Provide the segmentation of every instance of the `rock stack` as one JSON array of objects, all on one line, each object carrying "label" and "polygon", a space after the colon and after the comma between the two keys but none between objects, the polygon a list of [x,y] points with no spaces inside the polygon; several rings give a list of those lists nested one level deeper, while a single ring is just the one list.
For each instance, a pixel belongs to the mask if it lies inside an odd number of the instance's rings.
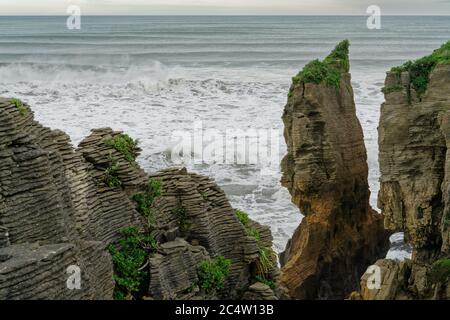
[{"label": "rock stack", "polygon": [[355,106],[349,72],[348,41],[342,41],[324,61],[315,60],[306,65],[302,71],[293,79],[283,117],[288,152],[282,162],[282,183],[291,193],[293,203],[298,206],[305,217],[289,242],[285,252],[281,254],[282,273],[281,280],[293,299],[342,299],[358,287],[360,277],[371,263],[384,256],[388,248],[388,235],[384,230],[382,223],[382,216],[374,211],[369,204],[368,170],[362,129],[356,115]]},{"label": "rock stack", "polygon": [[381,288],[368,289],[366,281],[371,275],[365,273],[361,283],[363,299],[450,299],[450,154],[448,150],[450,143],[450,41],[431,55],[392,69],[387,75],[384,88],[385,102],[382,106],[379,130],[379,156],[381,175],[381,184],[379,196],[379,205],[385,217],[385,226],[392,231],[404,231],[406,241],[413,249],[412,259],[400,262],[381,260],[375,264],[381,268]]},{"label": "rock stack", "polygon": [[[19,100],[0,98],[0,299],[110,299],[114,296],[122,298],[171,299],[259,298],[276,297],[276,292],[266,284],[276,284],[279,274],[272,248],[272,237],[269,229],[249,219],[239,219],[235,209],[231,207],[223,191],[208,177],[190,173],[183,169],[169,169],[150,175],[141,170],[135,160],[140,151],[136,142],[122,133],[106,128],[92,130],[91,135],[84,139],[76,150],[72,147],[68,136],[63,132],[46,128],[35,121],[31,109]],[[69,285],[76,275],[76,267],[80,270],[79,288]],[[157,194],[148,195],[151,183],[156,183],[160,189]],[[117,293],[118,287],[134,288],[126,295]],[[222,272],[222,278],[218,279],[211,268]],[[126,247],[131,251],[124,254]],[[124,238],[126,232],[130,238]],[[140,258],[142,263],[136,266]]]}]

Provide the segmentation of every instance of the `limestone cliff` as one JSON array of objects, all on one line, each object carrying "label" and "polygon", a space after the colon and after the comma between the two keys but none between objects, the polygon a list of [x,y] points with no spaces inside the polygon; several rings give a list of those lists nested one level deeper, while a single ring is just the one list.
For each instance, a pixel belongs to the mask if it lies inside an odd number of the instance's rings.
[{"label": "limestone cliff", "polygon": [[281,257],[282,269],[281,282],[288,288],[290,296],[298,299],[342,299],[358,287],[360,276],[373,261],[385,255],[388,245],[388,236],[382,225],[382,216],[376,213],[369,205],[368,170],[362,129],[356,115],[355,106],[349,72],[348,41],[342,41],[324,61],[315,60],[308,64],[304,68],[293,80],[283,118],[288,152],[282,162],[282,183],[291,193],[293,203],[300,208],[301,213],[305,216]]},{"label": "limestone cliff", "polygon": [[[278,278],[278,270],[272,248],[272,238],[269,228],[252,221],[243,213],[232,208],[222,190],[209,178],[188,172],[184,169],[169,169],[150,175],[141,170],[135,160],[140,151],[136,142],[125,134],[106,128],[94,130],[75,150],[64,132],[47,129],[35,121],[31,109],[20,100],[0,98],[0,299],[93,299],[130,298],[164,299],[265,298],[278,296],[273,290]],[[71,266],[78,267],[81,272],[80,289],[66,286],[74,270]]]},{"label": "limestone cliff", "polygon": [[379,206],[383,211],[385,218],[385,226],[394,231],[405,231],[405,241],[413,247],[412,261],[401,262],[382,260],[376,263],[381,268],[382,282],[381,289],[368,290],[366,283],[369,273],[364,276],[361,283],[364,299],[450,299],[450,153],[447,149],[450,145],[450,41],[430,55],[392,70],[387,74],[384,88],[385,102],[382,106],[379,130],[379,158],[381,174],[381,186],[379,196]]}]

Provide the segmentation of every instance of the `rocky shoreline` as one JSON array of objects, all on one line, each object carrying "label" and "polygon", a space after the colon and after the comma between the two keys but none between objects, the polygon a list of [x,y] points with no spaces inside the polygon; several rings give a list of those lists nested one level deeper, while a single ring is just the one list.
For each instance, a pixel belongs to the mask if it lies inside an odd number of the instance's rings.
[{"label": "rocky shoreline", "polygon": [[[0,98],[0,299],[244,299],[255,300],[296,299],[450,299],[450,293],[450,204],[450,155],[447,150],[450,143],[450,41],[429,56],[393,69],[387,76],[384,90],[386,102],[382,105],[379,132],[381,183],[379,198],[380,215],[370,207],[367,159],[362,130],[356,115],[349,70],[348,41],[343,41],[323,60],[314,60],[294,77],[283,116],[288,152],[282,162],[282,182],[305,217],[280,257],[281,270],[272,247],[272,236],[269,228],[251,220],[245,212],[231,206],[224,193],[210,178],[179,168],[171,168],[152,174],[145,173],[135,161],[140,151],[138,143],[126,134],[107,128],[94,129],[75,149],[64,132],[46,128],[34,120],[33,112],[27,104],[13,98]],[[405,232],[405,240],[413,249],[412,259],[399,262],[385,259],[391,232]],[[67,280],[73,267],[80,268],[82,286],[70,289]],[[367,287],[372,275],[367,268],[373,264],[378,267],[381,285],[377,288]]]},{"label": "rocky shoreline", "polygon": [[[0,165],[0,219],[2,230],[0,254],[0,299],[110,299],[114,297],[122,299],[200,299],[236,298],[248,295],[257,298],[276,298],[277,294],[271,289],[279,276],[269,228],[252,221],[243,212],[239,217],[226,198],[224,192],[209,178],[188,172],[184,169],[168,169],[149,176],[134,161],[140,150],[134,141],[124,134],[107,128],[93,130],[91,135],[83,140],[76,151],[71,147],[68,136],[61,131],[45,128],[33,119],[33,113],[29,106],[15,100],[1,98]],[[79,266],[82,274],[82,290],[68,290],[66,286],[66,268],[71,265]],[[217,265],[217,259],[225,260],[224,266]],[[199,270],[199,263],[204,265],[203,275]]]}]

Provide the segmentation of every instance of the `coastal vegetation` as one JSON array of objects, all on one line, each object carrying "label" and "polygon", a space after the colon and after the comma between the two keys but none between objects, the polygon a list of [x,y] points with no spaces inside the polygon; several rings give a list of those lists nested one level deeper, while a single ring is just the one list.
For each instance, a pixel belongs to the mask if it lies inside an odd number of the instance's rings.
[{"label": "coastal vegetation", "polygon": [[432,54],[413,61],[409,61],[405,63],[401,66],[392,68],[391,72],[397,73],[399,75],[403,72],[408,72],[410,76],[411,82],[419,98],[425,93],[428,87],[429,82],[429,78],[431,73],[437,65],[442,64],[450,64],[450,40],[444,44],[438,49],[434,50]]},{"label": "coastal vegetation", "polygon": [[327,85],[338,88],[340,87],[341,74],[349,71],[349,59],[348,55],[349,51],[349,40],[342,40],[335,48],[323,61],[317,59],[310,62],[295,76],[292,79],[295,84],[299,82],[319,84],[323,82]]},{"label": "coastal vegetation", "polygon": [[112,155],[111,152],[108,157],[108,167],[105,169],[104,174],[104,181],[108,187],[112,189],[120,187],[122,184],[122,182],[119,177],[118,173],[119,169],[119,165],[117,161]]},{"label": "coastal vegetation", "polygon": [[265,246],[261,239],[261,235],[259,231],[254,227],[250,226],[250,219],[247,213],[241,210],[237,209],[235,213],[238,219],[244,227],[247,236],[253,238],[257,243],[259,248],[258,255],[258,260],[256,264],[256,268],[257,276],[263,279],[267,279],[267,275],[271,272],[270,271],[273,267],[274,254],[272,248]]},{"label": "coastal vegetation", "polygon": [[18,110],[21,115],[24,116],[27,114],[27,110],[23,103],[20,99],[14,98],[13,98],[10,100],[12,104],[13,103]]},{"label": "coastal vegetation", "polygon": [[432,267],[431,274],[432,279],[436,282],[445,282],[450,276],[450,258],[446,259],[442,259],[435,262]]},{"label": "coastal vegetation", "polygon": [[403,90],[403,86],[399,84],[396,84],[392,85],[385,86],[382,88],[382,92],[385,94],[389,94],[389,93],[401,91]]},{"label": "coastal vegetation", "polygon": [[132,162],[136,159],[137,153],[136,155],[136,151],[138,144],[138,140],[133,139],[129,135],[125,134],[119,134],[111,138],[104,141],[106,145],[113,148],[123,155],[128,162]]},{"label": "coastal vegetation", "polygon": [[133,195],[133,199],[136,204],[137,211],[143,215],[146,219],[148,226],[151,227],[155,223],[153,214],[151,208],[151,206],[156,198],[161,195],[161,188],[162,186],[161,181],[154,179],[149,179],[144,192],[140,192]]},{"label": "coastal vegetation", "polygon": [[230,271],[231,264],[231,260],[227,259],[223,256],[219,256],[212,260],[205,260],[200,263],[198,270],[199,283],[199,287],[207,292],[215,289],[218,290],[224,288],[226,278]]},{"label": "coastal vegetation", "polygon": [[120,300],[134,298],[141,288],[146,276],[144,269],[149,255],[157,250],[157,243],[154,237],[149,234],[141,233],[136,227],[130,227],[125,229],[121,230],[121,239],[118,246],[110,245],[108,249],[112,257],[114,268],[114,273],[113,277],[116,284],[114,298]]}]

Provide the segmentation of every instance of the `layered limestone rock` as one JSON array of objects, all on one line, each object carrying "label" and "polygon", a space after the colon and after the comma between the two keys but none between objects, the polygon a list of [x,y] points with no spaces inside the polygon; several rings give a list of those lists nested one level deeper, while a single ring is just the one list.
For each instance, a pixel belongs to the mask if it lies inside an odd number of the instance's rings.
[{"label": "layered limestone rock", "polygon": [[263,283],[257,282],[249,287],[248,291],[244,294],[243,299],[246,300],[277,300],[278,298],[279,297],[275,296],[273,291],[268,285]]},{"label": "layered limestone rock", "polygon": [[[272,249],[272,239],[269,229],[249,220],[246,227],[237,217],[235,210],[231,207],[223,191],[209,178],[188,172],[184,169],[168,169],[149,176],[134,161],[140,150],[127,136],[108,128],[96,129],[74,149],[65,133],[43,127],[35,121],[31,109],[19,100],[0,98],[0,299],[111,299],[118,284],[127,287],[135,274],[143,275],[139,280],[139,291],[127,296],[156,299],[189,299],[240,298],[256,280],[261,262],[261,249]],[[199,264],[220,257],[230,264],[222,284],[213,290],[204,290],[199,275]],[[126,260],[111,258],[111,245],[120,251],[129,239],[124,239],[124,229],[129,233],[134,230],[147,240],[155,240],[152,248],[140,247],[133,248],[133,254],[145,254],[143,262],[136,270],[129,270],[137,256],[120,256]],[[274,254],[265,262],[264,277],[276,283],[279,276]],[[142,194],[148,191],[150,181],[158,181],[162,187],[159,194],[150,202]],[[81,271],[80,288],[76,288],[76,267]],[[120,282],[119,268],[125,270],[126,282]],[[271,288],[263,292],[263,296],[275,295]],[[247,232],[248,225],[258,234]],[[134,245],[141,246],[140,240]]]},{"label": "layered limestone rock", "polygon": [[344,41],[323,61],[315,60],[308,64],[293,80],[283,118],[288,152],[282,162],[282,183],[291,193],[293,203],[300,208],[301,213],[305,216],[281,257],[282,269],[281,283],[289,290],[290,296],[297,299],[342,299],[358,287],[360,277],[369,265],[385,254],[388,248],[388,234],[383,230],[382,217],[369,206],[368,170],[362,129],[356,115],[348,61],[348,42]]},{"label": "layered limestone rock", "polygon": [[381,269],[383,287],[379,289],[368,290],[365,280],[371,274],[366,274],[362,281],[362,296],[366,299],[450,299],[449,277],[450,273],[450,154],[448,150],[450,143],[450,41],[431,55],[388,72],[385,83],[385,102],[382,106],[379,130],[379,156],[381,175],[381,184],[379,196],[379,205],[385,217],[385,226],[391,230],[405,232],[405,241],[413,247],[412,261],[400,262],[380,260],[376,263]]},{"label": "layered limestone rock", "polygon": [[[106,208],[108,201],[94,199],[88,189],[96,187],[91,179],[83,177],[84,159],[71,148],[67,135],[60,131],[53,131],[42,126],[34,120],[32,111],[18,100],[0,99],[0,224],[5,241],[1,241],[0,253],[2,257],[0,265],[0,299],[25,299],[29,298],[66,299],[101,299],[111,297],[114,287],[112,279],[112,265],[105,248],[106,244],[99,238],[80,235],[78,231],[83,226],[82,219],[86,225],[100,213],[102,204]],[[84,283],[81,290],[69,290],[66,284],[68,279],[67,268],[73,265],[82,268]]]},{"label": "layered limestone rock", "polygon": [[[184,169],[165,169],[149,177],[161,181],[162,189],[161,195],[154,203],[152,207],[155,217],[155,228],[154,233],[159,241],[164,244],[156,257],[152,258],[151,263],[152,273],[159,274],[159,277],[150,277],[150,295],[160,298],[183,299],[197,294],[197,298],[239,298],[251,283],[254,276],[258,274],[257,266],[260,260],[261,248],[268,248],[272,252],[272,237],[269,228],[250,220],[247,225],[257,231],[258,239],[246,233],[246,226],[239,222],[234,210],[230,205],[224,193],[210,178],[193,173],[189,173]],[[222,256],[231,261],[231,266],[224,288],[207,294],[197,287],[197,279],[194,275],[198,262],[209,257]],[[264,276],[277,282],[278,278],[278,271],[275,254],[271,254],[270,269],[265,272]],[[172,277],[160,276],[173,274],[178,265],[179,275],[182,279],[175,290]],[[189,266],[184,265],[189,261],[194,262]],[[173,290],[168,290],[164,288],[173,288]],[[183,215],[176,214],[181,211]]]}]

